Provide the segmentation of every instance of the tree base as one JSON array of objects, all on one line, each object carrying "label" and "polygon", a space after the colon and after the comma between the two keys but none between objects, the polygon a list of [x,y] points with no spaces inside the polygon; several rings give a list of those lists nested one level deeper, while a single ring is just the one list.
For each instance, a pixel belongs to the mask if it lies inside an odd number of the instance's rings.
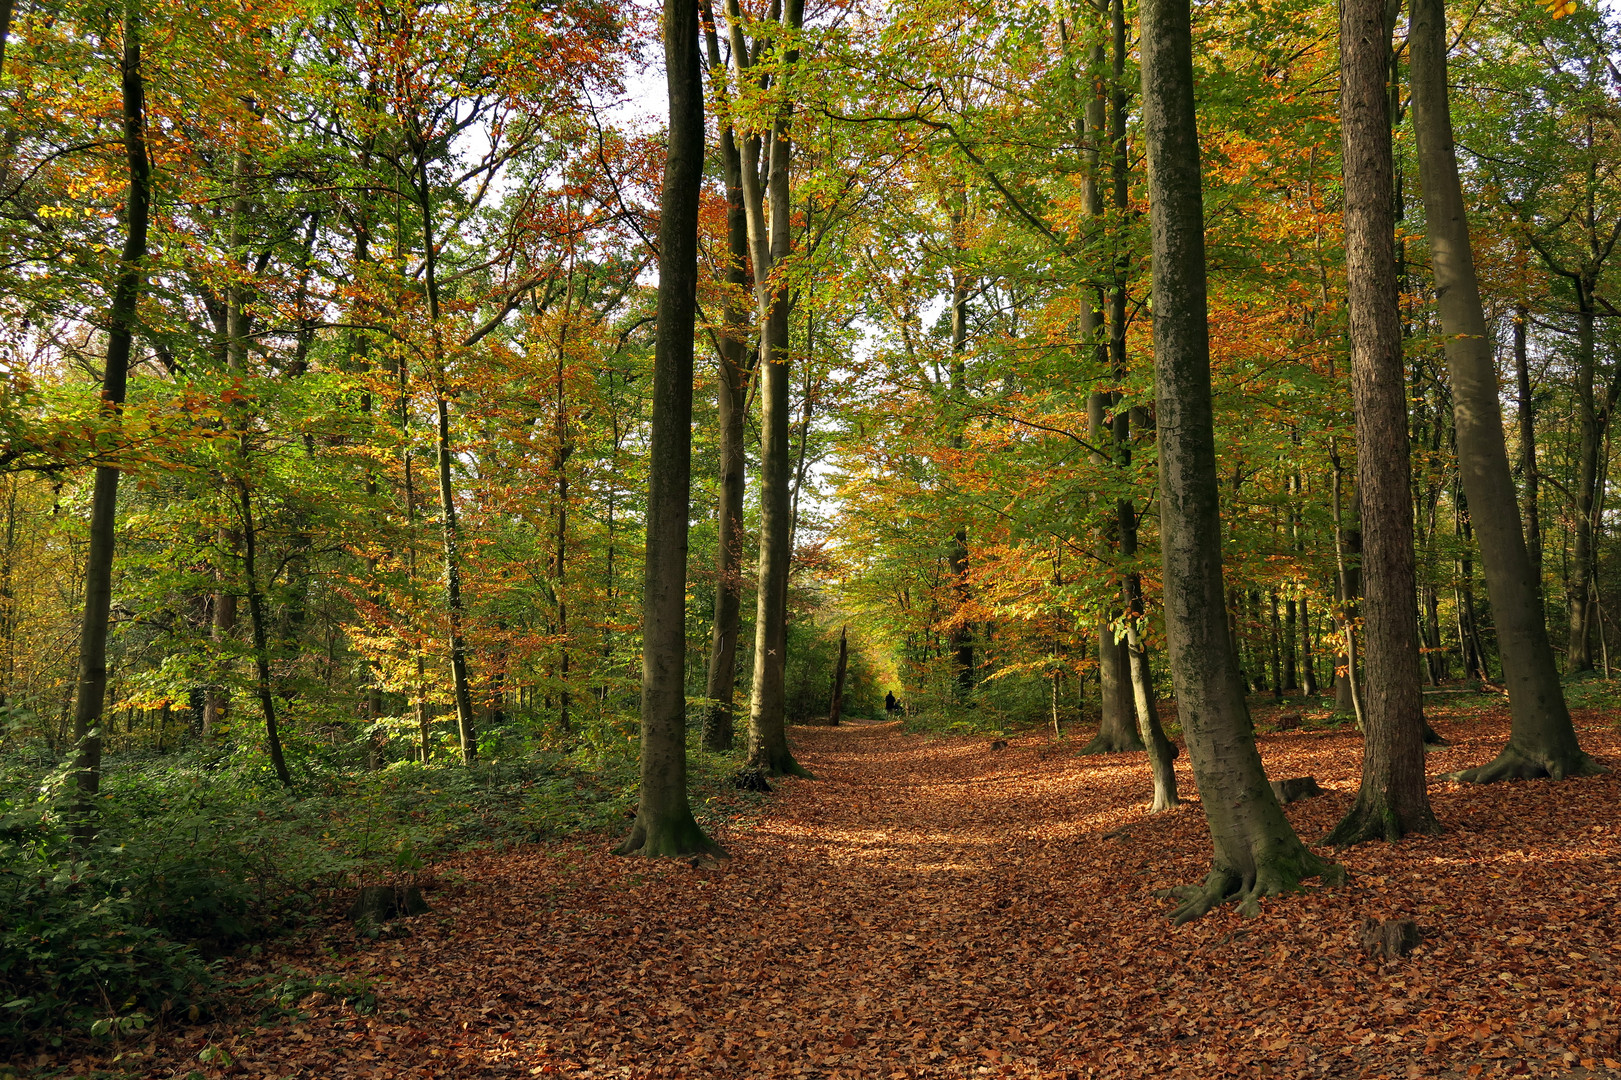
[{"label": "tree base", "polygon": [[1100,731],[1096,737],[1078,752],[1083,755],[1094,755],[1118,753],[1141,752],[1147,748],[1135,733],[1128,734],[1122,733],[1109,733]]},{"label": "tree base", "polygon": [[1259,867],[1252,878],[1229,869],[1213,869],[1201,886],[1183,886],[1168,890],[1168,894],[1182,901],[1171,913],[1172,926],[1180,926],[1201,917],[1215,908],[1229,902],[1237,903],[1239,912],[1247,917],[1259,914],[1259,900],[1297,890],[1306,878],[1319,877],[1330,886],[1342,885],[1346,877],[1343,867],[1319,858],[1302,847],[1297,865],[1291,865],[1291,860],[1278,861]]},{"label": "tree base", "polygon": [[725,753],[732,749],[734,738],[733,720],[730,712],[725,706],[715,703],[706,712],[702,728],[702,742],[705,749],[717,753]]},{"label": "tree base", "polygon": [[1445,778],[1458,782],[1483,784],[1515,779],[1546,779],[1559,780],[1574,777],[1599,775],[1607,771],[1605,767],[1584,752],[1577,750],[1567,755],[1559,755],[1543,752],[1529,752],[1510,743],[1494,761],[1482,766],[1449,774]]},{"label": "tree base", "polygon": [[1339,847],[1348,847],[1362,842],[1381,839],[1394,844],[1405,834],[1437,835],[1443,829],[1432,813],[1426,813],[1420,820],[1406,821],[1383,799],[1364,799],[1361,795],[1347,814],[1324,839],[1323,843]]},{"label": "tree base", "polygon": [[1420,943],[1424,931],[1411,920],[1377,920],[1369,918],[1364,920],[1359,936],[1359,944],[1364,954],[1374,959],[1393,960],[1405,957]]},{"label": "tree base", "polygon": [[1427,719],[1422,719],[1423,726],[1422,741],[1425,748],[1442,747],[1452,745],[1451,741],[1439,734],[1429,723]]},{"label": "tree base", "polygon": [[1147,813],[1154,814],[1174,809],[1184,804],[1173,788],[1171,791],[1156,790],[1153,800]]},{"label": "tree base", "polygon": [[644,821],[639,815],[628,838],[611,850],[613,854],[651,857],[672,856],[676,857],[705,856],[715,859],[725,859],[730,857],[727,851],[708,837],[689,813],[659,817],[651,822]]},{"label": "tree base", "polygon": [[806,779],[817,779],[814,775],[797,762],[792,753],[784,747],[774,753],[762,748],[751,756],[746,768],[759,771],[770,777],[794,776]]}]

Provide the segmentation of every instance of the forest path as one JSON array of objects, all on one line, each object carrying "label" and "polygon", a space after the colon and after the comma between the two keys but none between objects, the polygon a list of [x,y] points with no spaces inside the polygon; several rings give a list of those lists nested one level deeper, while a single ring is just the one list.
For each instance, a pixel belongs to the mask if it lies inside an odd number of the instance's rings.
[{"label": "forest path", "polygon": [[[735,856],[716,870],[607,856],[604,842],[544,845],[450,859],[411,935],[324,957],[309,943],[280,959],[376,981],[377,1013],[367,1017],[318,997],[304,1003],[309,1016],[227,1044],[249,1076],[858,1077],[1099,1077],[1609,1075],[1621,1027],[1621,781],[1616,777],[1470,788],[1437,781],[1432,792],[1448,834],[1343,853],[1352,884],[1269,901],[1255,920],[1224,909],[1175,931],[1153,889],[1199,880],[1209,848],[1198,804],[1149,818],[1144,755],[1086,758],[1038,731],[993,751],[987,739],[910,736],[892,725],[793,730],[800,757],[820,779],[785,781],[758,813],[719,834]],[[1304,837],[1318,839],[1351,801],[1360,749],[1354,734],[1289,733],[1260,739],[1273,776],[1315,774],[1330,793],[1289,809]],[[1430,757],[1432,775],[1490,758],[1507,733],[1502,716],[1458,718],[1432,707],[1434,722],[1458,744]],[[1432,932],[1411,959],[1382,967],[1356,955],[1356,928],[1365,916],[1412,916]],[[1608,717],[1580,717],[1583,742],[1602,759],[1621,766],[1621,739]],[[194,1060],[202,1035],[176,1042],[177,1058]],[[1185,797],[1193,794],[1184,756],[1178,774]]]}]

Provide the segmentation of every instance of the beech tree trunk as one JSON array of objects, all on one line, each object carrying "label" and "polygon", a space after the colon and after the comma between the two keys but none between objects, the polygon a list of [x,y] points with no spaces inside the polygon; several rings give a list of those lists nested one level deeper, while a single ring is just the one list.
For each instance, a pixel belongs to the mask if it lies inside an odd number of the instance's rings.
[{"label": "beech tree trunk", "polygon": [[1538,592],[1541,597],[1543,557],[1539,497],[1540,480],[1538,471],[1535,423],[1537,412],[1531,386],[1527,350],[1528,311],[1524,303],[1515,307],[1513,330],[1513,347],[1518,395],[1518,419],[1522,475],[1524,531],[1528,558]]},{"label": "beech tree trunk", "polygon": [[[741,157],[729,117],[720,118],[720,144],[727,201],[728,264],[726,270],[727,297],[717,340],[717,392],[719,455],[716,590],[705,695],[708,700],[703,723],[704,747],[717,752],[729,750],[734,741],[736,658],[741,609],[746,449],[747,390],[753,373],[747,342],[748,296],[751,291],[747,214],[744,204]],[[727,100],[724,82],[725,70],[713,21],[706,3],[704,10],[710,72],[723,105]]]},{"label": "beech tree trunk", "polygon": [[[968,702],[975,684],[974,655],[974,627],[962,614],[971,599],[966,525],[959,525],[953,536],[948,558],[953,580],[953,594],[956,605],[955,622],[950,636],[955,670],[954,690],[958,701]],[[954,405],[960,408],[966,392],[964,354],[966,347],[968,282],[961,268],[952,268],[952,304],[950,385]],[[961,236],[962,218],[954,213],[954,244],[959,253],[964,245]],[[951,445],[960,450],[964,444],[960,423],[953,432]]]},{"label": "beech tree trunk", "polygon": [[257,536],[250,488],[245,478],[239,477],[236,484],[243,525],[243,572],[245,580],[254,652],[256,679],[255,689],[265,726],[266,746],[273,770],[284,788],[292,788],[292,781],[283,754],[272,687],[264,603],[257,577]]},{"label": "beech tree trunk", "polygon": [[[1601,416],[1595,397],[1595,340],[1592,283],[1581,274],[1571,275],[1577,298],[1576,398],[1579,442],[1573,512],[1572,550],[1566,582],[1568,621],[1566,670],[1571,673],[1589,671],[1594,668],[1592,592],[1595,571],[1594,522],[1598,491],[1599,455],[1607,416]],[[1540,587],[1540,557],[1533,565]]]},{"label": "beech tree trunk", "polygon": [[[1117,639],[1113,619],[1106,617],[1099,622],[1097,636],[1100,695],[1100,717],[1098,734],[1080,751],[1084,754],[1100,754],[1144,750],[1135,722],[1135,704],[1129,662],[1129,647],[1127,642]],[[1088,398],[1089,436],[1094,446],[1104,446],[1113,435],[1104,420],[1106,395],[1095,393]],[[1098,531],[1097,549],[1100,560],[1113,561],[1116,554],[1110,538],[1111,532],[1118,536],[1118,505],[1115,514],[1106,526]],[[1104,464],[1105,460],[1101,454],[1094,454],[1094,464]]]},{"label": "beech tree trunk", "polygon": [[839,645],[839,651],[832,688],[831,703],[827,721],[829,726],[836,726],[841,722],[848,657],[846,627],[841,626]]},{"label": "beech tree trunk", "polygon": [[[98,466],[95,473],[86,567],[74,720],[76,805],[72,809],[74,835],[82,845],[94,840],[102,756],[101,720],[107,689],[106,647],[111,605],[111,581],[116,539],[116,513],[119,472],[115,467]],[[102,394],[102,409],[116,417],[124,404],[146,259],[151,195],[151,170],[145,137],[145,104],[141,52],[142,11],[139,0],[124,0],[120,67],[122,135],[129,184],[126,217],[126,236],[112,298]]]},{"label": "beech tree trunk", "polygon": [[1386,81],[1392,28],[1386,21],[1386,0],[1342,0],[1340,11],[1341,113],[1349,328],[1363,550],[1365,564],[1379,568],[1364,579],[1365,672],[1364,741],[1361,782],[1356,802],[1326,840],[1345,846],[1380,837],[1392,842],[1409,832],[1436,833],[1439,828],[1428,799],[1425,776],[1408,416],[1394,248],[1393,159]]},{"label": "beech tree trunk", "polygon": [[642,690],[639,803],[631,832],[616,852],[650,856],[724,853],[694,820],[687,794],[685,699],[685,600],[690,496],[693,347],[696,304],[698,216],[705,143],[697,0],[663,0],[663,38],[670,117],[668,148],[660,200],[659,264],[644,582]]},{"label": "beech tree trunk", "polygon": [[1486,782],[1507,778],[1562,777],[1595,773],[1600,768],[1579,746],[1565,702],[1546,628],[1534,573],[1522,536],[1502,426],[1496,366],[1480,300],[1455,153],[1446,82],[1447,31],[1443,0],[1412,0],[1409,34],[1414,125],[1426,213],[1426,224],[1437,300],[1451,382],[1459,469],[1469,503],[1479,511],[1475,521],[1512,716],[1510,743],[1494,762],[1458,774],[1463,781]]},{"label": "beech tree trunk", "polygon": [[[761,541],[758,575],[756,636],[749,725],[749,765],[772,775],[810,775],[794,758],[787,744],[785,708],[786,599],[791,557],[789,335],[790,289],[781,279],[769,283],[770,296],[761,338]],[[770,268],[774,270],[789,254],[791,223],[789,181],[791,150],[787,99],[773,126],[769,157]],[[803,0],[788,0],[783,11],[784,27],[796,32],[802,24]],[[785,80],[797,60],[797,48],[785,49],[780,77]]]},{"label": "beech tree trunk", "polygon": [[471,764],[477,757],[476,729],[463,630],[463,605],[460,592],[459,532],[452,479],[452,451],[449,420],[449,389],[445,386],[444,353],[441,337],[436,245],[432,223],[432,204],[427,169],[427,147],[419,142],[417,165],[418,201],[423,218],[424,286],[428,303],[433,350],[436,416],[436,447],[445,597],[453,695],[458,721],[458,731],[464,763]]},{"label": "beech tree trunk", "polygon": [[1304,877],[1335,875],[1337,868],[1315,856],[1296,836],[1269,784],[1257,751],[1224,608],[1221,535],[1211,395],[1200,155],[1195,116],[1189,0],[1144,0],[1141,9],[1142,80],[1152,239],[1153,348],[1155,361],[1162,564],[1170,661],[1180,717],[1214,846],[1212,870],[1203,885],[1182,890],[1172,921],[1183,924],[1235,895],[1248,908],[1259,898],[1295,887]]}]

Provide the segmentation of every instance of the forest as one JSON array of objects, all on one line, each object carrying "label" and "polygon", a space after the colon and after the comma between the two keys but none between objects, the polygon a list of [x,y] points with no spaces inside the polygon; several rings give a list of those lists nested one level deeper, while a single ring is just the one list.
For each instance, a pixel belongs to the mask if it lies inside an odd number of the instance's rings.
[{"label": "forest", "polygon": [[1579,0],[660,0],[106,0],[0,0],[0,1076],[1621,1076],[1621,753],[1620,520],[1608,497],[1621,356],[1621,9]]}]

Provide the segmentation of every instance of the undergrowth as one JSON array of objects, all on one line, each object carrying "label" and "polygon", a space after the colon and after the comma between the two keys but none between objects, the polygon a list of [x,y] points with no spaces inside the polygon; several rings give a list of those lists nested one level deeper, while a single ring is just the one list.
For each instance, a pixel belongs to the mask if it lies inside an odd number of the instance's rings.
[{"label": "undergrowth", "polygon": [[[275,784],[255,746],[223,740],[178,754],[111,757],[105,762],[95,840],[75,845],[61,815],[71,774],[40,755],[7,755],[0,779],[0,1045],[60,1044],[66,1036],[122,1037],[169,1016],[207,1013],[219,989],[216,961],[247,942],[274,934],[338,907],[337,895],[361,884],[387,883],[438,855],[481,846],[506,846],[579,834],[611,835],[628,826],[637,786],[636,742],[624,738],[548,746],[492,734],[486,746],[501,755],[468,767],[447,759],[429,765],[403,760],[372,771],[353,767],[353,755],[301,753],[293,791]],[[740,756],[707,753],[695,742],[688,752],[694,810],[706,827],[736,808],[737,796],[725,782],[741,763]]]}]

